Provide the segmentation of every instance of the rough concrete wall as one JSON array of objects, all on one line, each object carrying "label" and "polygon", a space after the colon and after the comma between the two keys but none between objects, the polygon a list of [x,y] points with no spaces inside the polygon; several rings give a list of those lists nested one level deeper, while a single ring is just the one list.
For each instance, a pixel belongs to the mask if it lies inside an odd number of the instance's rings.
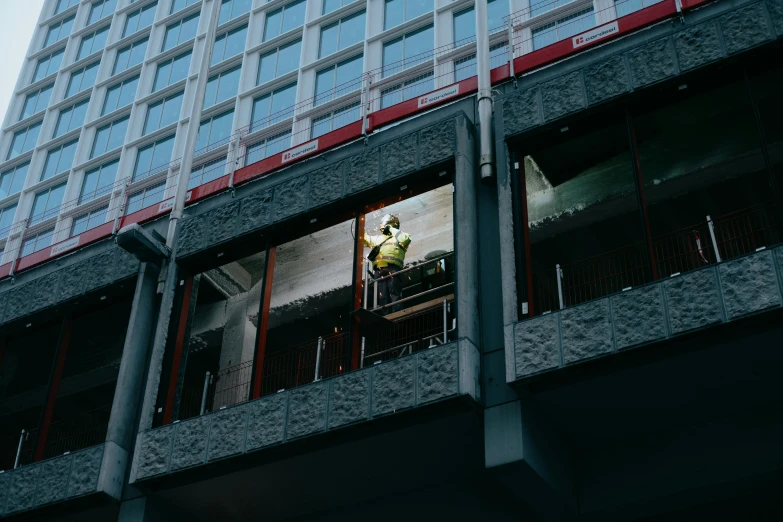
[{"label": "rough concrete wall", "polygon": [[102,248],[92,247],[45,265],[20,274],[15,281],[5,281],[0,284],[0,325],[60,304],[63,302],[100,289],[136,275],[139,263],[135,257],[118,247],[101,244]]},{"label": "rough concrete wall", "polygon": [[6,472],[0,475],[0,517],[14,515],[49,504],[63,501],[97,492],[105,445],[98,445],[66,455],[50,459]]},{"label": "rough concrete wall", "polygon": [[765,250],[705,268],[683,274],[617,294],[516,323],[510,357],[515,362],[513,374],[507,377],[507,383],[540,373],[697,330],[783,306],[783,246],[773,250]]},{"label": "rough concrete wall", "polygon": [[385,415],[403,414],[405,410],[465,394],[478,400],[479,359],[476,347],[464,340],[423,351],[406,357],[289,390],[199,417],[139,434],[132,483],[201,464],[355,424]]},{"label": "rough concrete wall", "polygon": [[640,88],[646,87],[706,64],[767,42],[780,35],[783,28],[783,8],[780,0],[768,0],[764,2],[749,2],[737,9],[736,3],[719,5],[685,14],[684,24],[663,24],[642,32],[644,40],[634,40],[633,36],[610,45],[617,50],[613,53],[592,51],[554,67],[562,74],[554,79],[552,70],[528,75],[519,81],[519,89],[508,89],[502,100],[505,136],[509,137]]}]

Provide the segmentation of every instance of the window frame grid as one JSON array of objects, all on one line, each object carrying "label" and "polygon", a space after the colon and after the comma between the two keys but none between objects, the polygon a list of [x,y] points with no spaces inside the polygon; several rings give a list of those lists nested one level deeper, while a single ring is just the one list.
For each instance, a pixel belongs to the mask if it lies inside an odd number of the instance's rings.
[{"label": "window frame grid", "polygon": [[[121,109],[129,105],[132,105],[135,100],[138,89],[138,84],[141,76],[137,74],[126,78],[107,87],[106,95],[105,95],[101,110],[101,116],[104,116],[113,112]],[[125,85],[133,81],[137,82],[133,97],[129,103],[121,106],[119,105],[122,98],[122,93]],[[109,94],[114,88],[119,88],[119,94],[117,98],[117,103],[115,107],[109,111],[106,110],[109,99]]]},{"label": "window frame grid", "polygon": [[[196,38],[198,34],[198,24],[199,26],[201,12],[199,10],[198,12],[188,15],[174,22],[167,24],[164,32],[163,41],[161,47],[161,53],[177,47],[179,45]],[[186,22],[196,19],[195,29],[193,35],[183,40],[181,39],[182,31],[182,27]],[[167,46],[168,39],[170,32],[176,25],[177,31],[177,36],[176,41],[173,45]]]},{"label": "window frame grid", "polygon": [[[44,49],[56,44],[67,38],[72,33],[75,20],[75,13],[56,22],[49,24],[48,28],[42,49]],[[61,28],[67,23],[71,24],[67,34],[63,37],[60,36]],[[57,26],[57,33],[56,40],[49,42],[50,35],[51,35],[55,25]]]},{"label": "window frame grid", "polygon": [[[243,24],[228,30],[227,30],[216,36],[212,54],[210,58],[210,67],[217,65],[222,62],[229,59],[242,54],[246,48],[247,32],[250,24]],[[238,53],[228,56],[225,55],[228,44],[228,38],[232,35],[242,31],[244,31],[245,35],[243,40],[242,50]],[[222,56],[218,61],[214,61],[217,55],[215,51],[217,47],[218,41],[222,39],[223,47]]]},{"label": "window frame grid", "polygon": [[[147,105],[147,109],[143,127],[142,128],[142,136],[146,136],[146,135],[178,122],[181,118],[182,108],[182,103],[184,100],[184,91],[178,91]],[[177,111],[177,115],[174,121],[163,123],[163,117],[166,112],[166,104],[179,97],[179,110]],[[158,107],[161,107],[160,114],[155,128],[147,128],[151,121],[150,116],[153,109]]]},{"label": "window frame grid", "polygon": [[[76,95],[94,86],[97,79],[98,69],[100,66],[100,59],[77,69],[71,71],[65,95],[66,99]],[[95,75],[89,87],[82,87],[87,69],[95,69]],[[73,84],[74,75],[81,74],[78,90],[72,93],[70,92]]]},{"label": "window frame grid", "polygon": [[[47,150],[47,156],[44,163],[44,167],[41,173],[39,181],[40,182],[50,179],[70,171],[73,167],[73,163],[75,159],[76,145],[77,147],[79,139],[74,139]],[[66,170],[58,168],[62,160],[62,153],[65,148],[73,145],[73,151],[70,164]],[[57,151],[57,165],[54,167],[55,171],[47,177],[46,174],[49,169],[49,162],[54,151]]]},{"label": "window frame grid", "polygon": [[[112,192],[116,181],[117,174],[119,170],[119,158],[103,163],[86,171],[84,174],[79,192],[78,206],[95,200]],[[100,184],[101,176],[105,169],[114,167],[114,177],[103,185]],[[85,192],[86,186],[88,181],[88,177],[97,172],[97,180],[95,184],[95,188],[89,192]]]},{"label": "window frame grid", "polygon": [[[91,98],[87,98],[59,110],[58,117],[53,131],[52,140],[84,126],[84,120],[87,114],[87,109]],[[84,111],[85,111],[81,121],[77,127],[72,127],[73,117],[75,110],[82,107],[85,107]],[[58,133],[63,117],[65,111],[68,111],[68,120],[67,129],[62,132]]]},{"label": "window frame grid", "polygon": [[[44,57],[39,57],[31,79],[31,84],[45,79],[57,73],[62,65],[62,57],[63,57],[65,48],[64,47],[58,50],[53,51]],[[52,63],[52,59],[56,54],[59,58],[59,61],[55,70],[51,72],[48,71]],[[37,78],[43,60],[46,60],[46,72],[43,77]]]},{"label": "window frame grid", "polygon": [[[121,38],[125,38],[137,33],[154,25],[156,10],[157,12],[158,0],[153,1],[132,11],[127,12]],[[152,19],[148,25],[140,26],[143,17],[142,16],[145,12],[151,10],[152,10]],[[136,27],[129,33],[129,23],[133,15],[138,15],[136,22]]]},{"label": "window frame grid", "polygon": [[[145,209],[161,202],[164,201],[163,197],[166,191],[166,182],[164,179],[163,181],[150,185],[132,193],[128,197],[125,213],[124,215],[126,216]],[[150,204],[146,204],[150,192],[159,188],[162,190],[158,191],[161,195],[160,200],[151,202]],[[141,198],[139,201],[139,208],[134,209],[135,201],[132,201],[134,197],[141,194]],[[157,195],[158,192],[154,192],[153,197]]]},{"label": "window frame grid", "polygon": [[[112,70],[111,76],[114,76],[135,67],[144,62],[144,55],[139,63],[130,65],[130,60],[134,50],[138,48],[139,45],[144,45],[145,56],[146,54],[147,47],[149,43],[149,36],[145,37],[130,43],[117,50]],[[128,51],[127,64],[120,70],[117,69],[119,62],[120,53]]]},{"label": "window frame grid", "polygon": [[[3,199],[7,197],[12,196],[22,191],[24,188],[26,178],[29,172],[30,160],[18,164],[5,170],[4,172],[0,173],[0,199]],[[19,171],[24,166],[24,174],[22,174],[21,184],[18,190],[12,191],[14,187],[14,181],[18,179]],[[11,180],[8,185],[9,190],[7,194],[2,195],[2,187],[4,179],[9,175],[11,176]]]},{"label": "window frame grid", "polygon": [[[40,136],[40,131],[42,127],[43,120],[39,120],[39,121],[32,123],[25,127],[23,131],[20,129],[13,134],[7,155],[6,160],[12,159],[22,155],[34,149]],[[16,138],[23,132],[25,136],[20,152],[13,156],[14,145]],[[33,127],[37,127],[34,143],[32,143],[32,146],[26,149],[24,148],[27,143],[30,136],[30,129]]]},{"label": "window frame grid", "polygon": [[[129,125],[129,114],[111,121],[97,128],[90,151],[89,159],[95,158],[121,148],[126,138]],[[115,130],[115,125],[125,123],[125,129],[123,133],[122,141],[118,147],[109,148],[111,141],[112,132]],[[100,132],[105,129],[108,129],[108,134],[106,140],[106,145],[104,150],[96,155],[96,147],[98,144],[98,137]]]},{"label": "window frame grid", "polygon": [[[318,116],[311,117],[310,132],[310,139],[314,139],[340,128],[344,127],[361,119],[360,108],[362,101],[358,100],[351,103],[338,107]],[[353,110],[357,111],[356,118],[336,127],[334,122],[344,115],[346,117]],[[325,121],[329,121],[329,129],[316,135],[315,131],[319,123]]]},{"label": "window frame grid", "polygon": [[[244,154],[245,166],[262,160],[284,151],[291,147],[291,140],[293,136],[292,129],[289,129],[255,141],[247,146]],[[276,150],[276,149],[269,153],[269,147],[270,143],[275,144],[282,141],[286,136],[288,139],[288,145]],[[261,145],[263,145],[263,152],[261,157],[250,162],[250,155],[261,149]]]},{"label": "window frame grid", "polygon": [[[366,39],[366,9],[360,10],[342,17],[336,21],[320,27],[317,59],[321,59],[334,54],[348,47]],[[363,38],[356,42],[354,42],[343,47],[341,45],[342,28],[344,20],[350,20],[360,16],[364,16],[364,33]],[[322,54],[323,46],[323,41],[324,31],[333,27],[337,26],[337,31],[336,46],[334,51],[327,54]]]},{"label": "window frame grid", "polygon": [[[108,204],[106,204],[83,213],[73,218],[70,230],[70,234],[69,237],[75,237],[100,226],[108,222],[109,209]],[[103,214],[103,221],[90,227],[90,223],[93,217],[102,214]],[[77,233],[76,228],[81,218],[87,218],[84,222],[85,228]]]},{"label": "window frame grid", "polygon": [[[54,84],[46,85],[28,93],[27,94],[21,108],[17,122],[22,121],[25,119],[30,118],[42,111],[44,111],[48,108]],[[49,91],[46,107],[39,110],[38,105],[41,100],[40,93],[45,90]],[[26,116],[25,115],[25,109],[33,93],[35,97],[35,103],[33,112]]]},{"label": "window frame grid", "polygon": [[[188,78],[192,57],[193,50],[191,49],[182,53],[157,63],[156,66],[155,75],[153,79],[152,92],[157,92],[173,84]],[[188,67],[184,77],[180,78],[173,82],[170,80],[174,71],[174,62],[186,56],[188,57]],[[165,84],[158,87],[156,86],[157,84],[161,68],[166,66],[170,66],[168,73],[168,77]]]},{"label": "window frame grid", "polygon": [[[51,186],[35,193],[33,204],[30,211],[29,226],[44,222],[47,220],[59,215],[65,194],[65,191],[67,180]],[[61,187],[63,188],[63,193],[60,202],[50,208],[49,203],[52,191]],[[44,206],[44,210],[35,215],[35,212],[36,203],[40,195],[45,193],[48,195]]]}]

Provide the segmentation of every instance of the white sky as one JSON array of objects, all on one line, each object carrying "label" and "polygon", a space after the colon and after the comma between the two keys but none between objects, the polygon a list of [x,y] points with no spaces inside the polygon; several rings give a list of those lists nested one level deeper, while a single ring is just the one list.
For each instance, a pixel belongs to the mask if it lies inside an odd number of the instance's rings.
[{"label": "white sky", "polygon": [[43,4],[44,0],[0,0],[0,45],[2,49],[0,53],[0,123],[4,118],[20,71],[35,27]]}]

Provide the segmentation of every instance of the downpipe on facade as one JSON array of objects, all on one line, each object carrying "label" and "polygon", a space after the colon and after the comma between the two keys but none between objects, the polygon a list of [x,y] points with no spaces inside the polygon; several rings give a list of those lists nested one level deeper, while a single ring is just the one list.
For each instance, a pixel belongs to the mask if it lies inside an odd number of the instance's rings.
[{"label": "downpipe on facade", "polygon": [[[489,184],[494,182],[494,156],[492,138],[492,100],[490,74],[490,60],[488,26],[487,0],[476,0],[475,5],[477,47],[476,53],[478,80],[478,108],[480,139],[480,175],[482,183]],[[509,42],[509,53],[513,50],[512,42]]]}]

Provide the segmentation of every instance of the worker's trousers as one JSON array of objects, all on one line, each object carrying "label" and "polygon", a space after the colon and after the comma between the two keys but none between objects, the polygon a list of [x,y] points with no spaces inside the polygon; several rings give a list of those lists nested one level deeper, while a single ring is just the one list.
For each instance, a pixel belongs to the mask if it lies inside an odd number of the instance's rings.
[{"label": "worker's trousers", "polygon": [[[384,277],[398,272],[400,269],[394,265],[381,268],[376,268],[373,273],[375,280],[381,279],[377,284],[378,299],[377,302],[379,307],[388,304],[396,302],[400,299],[402,290],[402,280],[398,277],[389,277],[382,279]],[[394,306],[377,311],[383,315],[395,311],[398,307]]]}]

